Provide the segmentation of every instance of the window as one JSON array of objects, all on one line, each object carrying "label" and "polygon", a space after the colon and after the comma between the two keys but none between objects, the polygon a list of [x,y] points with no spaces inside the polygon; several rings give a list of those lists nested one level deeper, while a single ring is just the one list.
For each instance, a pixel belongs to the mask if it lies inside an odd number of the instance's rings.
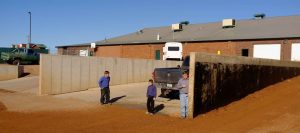
[{"label": "window", "polygon": [[249,49],[242,49],[242,56],[248,57],[249,55]]},{"label": "window", "polygon": [[168,51],[179,51],[179,47],[168,47]]},{"label": "window", "polygon": [[28,54],[33,54],[34,52],[32,49],[28,49]]}]

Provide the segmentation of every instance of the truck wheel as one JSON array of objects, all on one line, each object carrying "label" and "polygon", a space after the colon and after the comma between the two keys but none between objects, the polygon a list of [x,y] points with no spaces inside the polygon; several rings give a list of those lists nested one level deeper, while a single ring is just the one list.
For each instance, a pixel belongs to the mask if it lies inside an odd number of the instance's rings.
[{"label": "truck wheel", "polygon": [[10,60],[7,61],[8,64],[12,64],[12,61]]},{"label": "truck wheel", "polygon": [[20,65],[20,60],[19,59],[15,59],[12,63],[14,65]]},{"label": "truck wheel", "polygon": [[169,97],[167,96],[169,93],[170,92],[166,89],[162,88],[161,91],[161,97]]}]

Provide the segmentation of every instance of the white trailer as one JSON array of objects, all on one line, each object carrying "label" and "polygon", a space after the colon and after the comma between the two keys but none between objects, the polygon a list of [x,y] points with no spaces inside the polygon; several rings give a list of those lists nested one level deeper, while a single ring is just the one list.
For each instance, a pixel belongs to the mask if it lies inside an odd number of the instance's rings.
[{"label": "white trailer", "polygon": [[182,60],[182,43],[176,42],[167,42],[163,48],[163,60]]}]

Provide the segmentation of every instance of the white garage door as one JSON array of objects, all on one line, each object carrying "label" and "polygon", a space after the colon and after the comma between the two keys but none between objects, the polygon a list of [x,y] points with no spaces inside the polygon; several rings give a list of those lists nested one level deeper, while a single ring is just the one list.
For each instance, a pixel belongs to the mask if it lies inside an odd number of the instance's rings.
[{"label": "white garage door", "polygon": [[281,44],[257,44],[255,45],[254,46],[253,56],[254,58],[258,58],[273,59],[280,60],[281,46]]},{"label": "white garage door", "polygon": [[291,56],[291,60],[294,61],[300,61],[300,43],[293,43],[292,45]]}]

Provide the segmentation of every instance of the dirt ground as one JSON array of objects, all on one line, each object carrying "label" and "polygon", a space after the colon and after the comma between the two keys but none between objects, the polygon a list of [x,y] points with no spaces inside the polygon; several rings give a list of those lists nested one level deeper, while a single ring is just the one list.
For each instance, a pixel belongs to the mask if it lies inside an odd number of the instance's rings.
[{"label": "dirt ground", "polygon": [[26,74],[30,74],[27,76],[38,76],[39,74],[39,65],[24,65],[24,73]]},{"label": "dirt ground", "polygon": [[[274,85],[252,94],[240,100],[220,108],[198,116],[194,119],[182,119],[160,115],[149,116],[145,114],[145,110],[141,109],[130,109],[114,105],[101,106],[94,104],[90,106],[85,106],[80,109],[64,109],[37,111],[10,111],[10,107],[7,106],[7,101],[1,101],[2,97],[17,97],[16,103],[25,104],[36,101],[41,103],[30,108],[39,108],[48,104],[51,99],[45,100],[45,98],[31,96],[27,96],[28,94],[13,92],[0,91],[0,119],[0,131],[4,133],[8,133],[12,132],[17,133],[29,133],[77,132],[126,132],[168,132],[177,133],[181,132],[226,133],[300,133],[300,76]],[[59,106],[66,106],[73,101],[67,101]],[[56,102],[48,105],[55,107]],[[79,100],[77,104],[83,104]],[[32,99],[27,101],[24,99]]]}]

